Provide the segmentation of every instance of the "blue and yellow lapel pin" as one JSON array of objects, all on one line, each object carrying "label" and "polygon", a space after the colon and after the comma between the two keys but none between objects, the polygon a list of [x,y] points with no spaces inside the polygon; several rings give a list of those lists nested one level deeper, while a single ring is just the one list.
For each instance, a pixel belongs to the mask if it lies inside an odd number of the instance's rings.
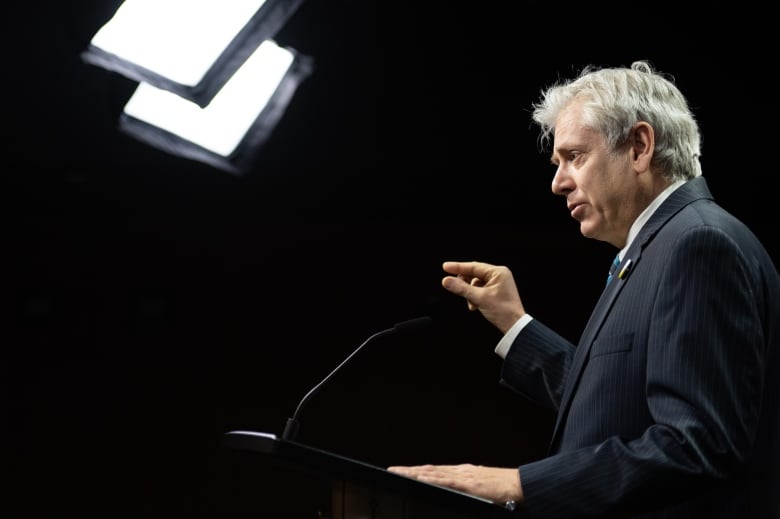
[{"label": "blue and yellow lapel pin", "polygon": [[633,264],[632,260],[629,258],[625,260],[624,265],[620,270],[618,274],[618,278],[622,280],[626,279],[632,270]]}]

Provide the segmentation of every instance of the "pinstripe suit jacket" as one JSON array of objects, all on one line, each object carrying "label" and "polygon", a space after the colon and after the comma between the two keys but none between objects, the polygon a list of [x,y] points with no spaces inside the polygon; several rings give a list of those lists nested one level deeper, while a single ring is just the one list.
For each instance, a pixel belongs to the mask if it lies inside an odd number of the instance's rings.
[{"label": "pinstripe suit jacket", "polygon": [[640,231],[617,271],[631,261],[631,270],[620,280],[616,276],[603,292],[576,347],[535,319],[517,337],[502,366],[501,382],[558,413],[548,457],[519,467],[528,513],[534,517],[737,517],[780,518],[780,497],[778,443],[780,439],[779,361],[780,281],[775,266],[753,233],[714,202],[703,176],[687,182],[669,196]]}]

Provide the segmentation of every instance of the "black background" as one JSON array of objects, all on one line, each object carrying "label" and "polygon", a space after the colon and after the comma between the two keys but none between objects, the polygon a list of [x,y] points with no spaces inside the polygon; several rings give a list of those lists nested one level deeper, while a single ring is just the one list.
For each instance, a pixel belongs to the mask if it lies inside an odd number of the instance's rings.
[{"label": "black background", "polygon": [[313,57],[315,65],[250,172],[240,176],[161,152],[116,131],[119,112],[136,85],[121,76],[81,62],[79,54],[120,1],[81,0],[9,6],[5,12],[4,167],[6,186],[4,314],[7,318],[2,350],[5,445],[18,517],[219,517],[219,503],[210,495],[221,434],[237,428],[279,433],[301,397],[371,334],[421,314],[434,317],[434,327],[403,337],[383,337],[364,350],[302,412],[299,441],[376,465],[463,462],[512,466],[543,456],[554,417],[498,386],[500,360],[492,352],[500,333],[440,286],[442,260],[479,260],[511,266],[528,310],[575,342],[601,289],[613,248],[581,237],[562,200],[549,192],[553,169],[539,148],[529,109],[542,87],[587,65],[624,65],[642,57],[673,76],[689,99],[702,128],[704,173],[717,200],[750,225],[777,259],[780,255],[773,225],[778,185],[772,126],[779,113],[773,78],[771,18],[753,9],[711,11],[683,16],[672,6],[537,4],[307,0],[276,37],[278,42]]}]

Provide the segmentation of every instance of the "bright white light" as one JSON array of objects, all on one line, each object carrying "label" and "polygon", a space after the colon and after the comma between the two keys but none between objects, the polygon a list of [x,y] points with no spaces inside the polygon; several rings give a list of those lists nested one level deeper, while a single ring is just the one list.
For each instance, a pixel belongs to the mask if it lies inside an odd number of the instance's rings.
[{"label": "bright white light", "polygon": [[290,67],[294,59],[293,54],[270,40],[265,40],[215,96],[205,108],[167,91],[156,88],[146,83],[140,83],[124,108],[126,114],[177,135],[224,157],[230,156],[265,106]]},{"label": "bright white light", "polygon": [[197,85],[221,53],[267,0],[125,0],[106,24],[100,28],[91,41],[92,45],[176,82],[188,86]]}]

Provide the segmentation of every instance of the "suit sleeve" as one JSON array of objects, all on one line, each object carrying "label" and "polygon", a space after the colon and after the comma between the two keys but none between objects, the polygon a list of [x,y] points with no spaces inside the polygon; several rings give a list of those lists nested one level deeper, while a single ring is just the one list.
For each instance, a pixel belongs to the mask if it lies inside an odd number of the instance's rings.
[{"label": "suit sleeve", "polygon": [[537,404],[557,412],[559,408],[564,387],[574,351],[575,346],[540,322],[534,319],[523,329],[513,343],[503,363],[500,382]]}]

